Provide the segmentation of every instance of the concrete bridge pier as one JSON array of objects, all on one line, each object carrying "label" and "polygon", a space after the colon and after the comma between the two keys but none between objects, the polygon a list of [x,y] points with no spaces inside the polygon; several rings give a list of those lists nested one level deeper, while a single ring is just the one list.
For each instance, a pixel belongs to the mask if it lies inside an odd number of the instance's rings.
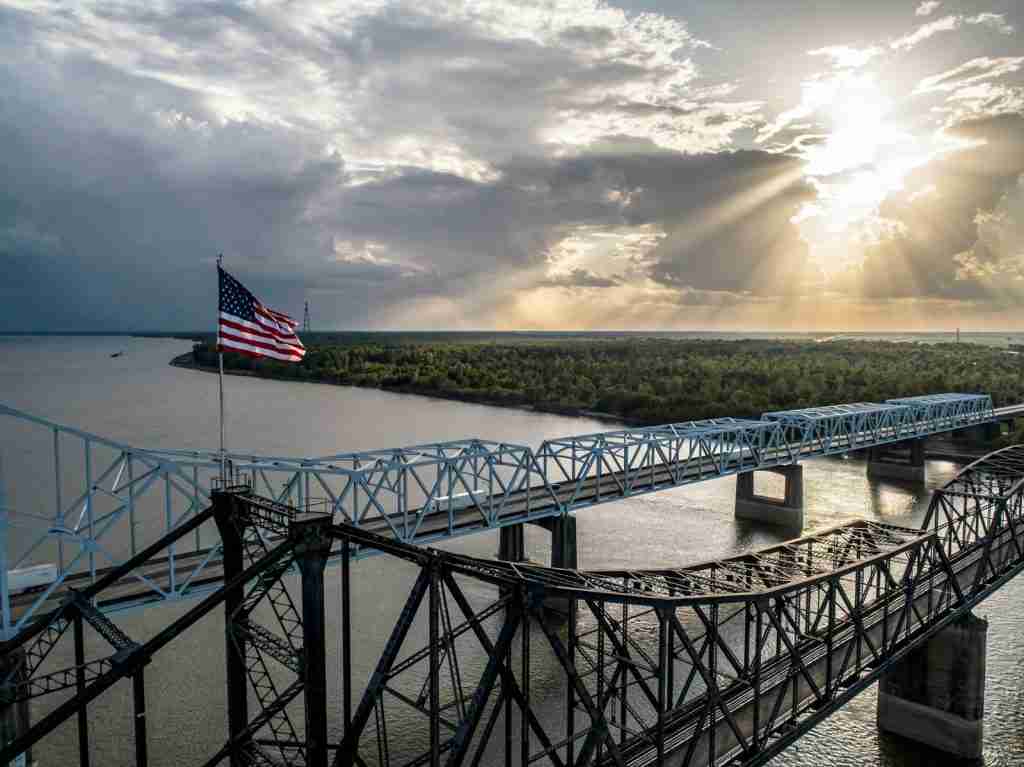
[{"label": "concrete bridge pier", "polygon": [[763,469],[759,470],[782,475],[785,480],[785,489],[782,499],[755,494],[754,471],[737,474],[736,491],[735,518],[789,528],[796,532],[803,529],[803,488],[802,465],[793,464]]},{"label": "concrete bridge pier", "polygon": [[[564,514],[560,516],[537,520],[535,524],[548,530],[551,535],[551,567],[573,569],[578,567],[577,549],[576,518],[570,514]],[[499,530],[499,543],[498,558],[505,561],[525,561],[524,523],[504,527]],[[561,623],[566,619],[572,606],[571,600],[559,597],[548,597],[544,603],[549,620],[553,623]]]},{"label": "concrete bridge pier", "polygon": [[877,446],[868,449],[867,472],[869,478],[895,479],[911,482],[923,482],[925,478],[925,439],[905,440],[901,442]]},{"label": "concrete bridge pier", "polygon": [[963,618],[948,626],[922,646],[914,649],[904,660],[886,672],[879,683],[877,719],[880,730],[897,734],[959,757],[973,759],[982,756],[987,621],[968,613]]},{"label": "concrete bridge pier", "polygon": [[499,545],[497,557],[500,561],[518,562],[526,560],[525,547],[524,523],[499,528]]},{"label": "concrete bridge pier", "polygon": [[[532,523],[545,529],[551,533],[552,538],[550,567],[573,569],[578,567],[576,536],[576,517],[571,514],[565,514],[560,516],[540,519]],[[515,562],[526,560],[525,550],[524,523],[499,528],[499,537],[498,559]]]},{"label": "concrete bridge pier", "polygon": [[[990,421],[959,430],[953,432],[952,436],[954,440],[963,444],[974,445],[986,445],[1001,436],[1002,432],[1002,424],[998,421]],[[1013,423],[1011,420],[1010,425],[1011,433],[1013,428]]]},{"label": "concrete bridge pier", "polygon": [[[557,568],[578,569],[577,542],[577,521],[574,515],[566,513],[559,516],[541,520],[537,523],[549,530],[551,534],[551,566]],[[545,613],[550,623],[564,623],[572,612],[573,600],[561,597],[547,597],[544,601]]]}]

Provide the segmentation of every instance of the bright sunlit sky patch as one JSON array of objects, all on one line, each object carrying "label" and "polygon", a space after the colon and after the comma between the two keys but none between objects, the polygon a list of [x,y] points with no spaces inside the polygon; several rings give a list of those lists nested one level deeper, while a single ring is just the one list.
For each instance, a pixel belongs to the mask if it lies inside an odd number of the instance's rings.
[{"label": "bright sunlit sky patch", "polygon": [[694,2],[566,0],[411,2],[118,3],[0,0],[0,161],[6,182],[0,201],[0,262],[9,278],[0,283],[0,329],[200,329],[210,324],[215,254],[270,304],[295,314],[308,299],[318,328],[885,329],[1022,329],[1024,289],[1024,6],[1014,0],[818,3],[787,0]]}]

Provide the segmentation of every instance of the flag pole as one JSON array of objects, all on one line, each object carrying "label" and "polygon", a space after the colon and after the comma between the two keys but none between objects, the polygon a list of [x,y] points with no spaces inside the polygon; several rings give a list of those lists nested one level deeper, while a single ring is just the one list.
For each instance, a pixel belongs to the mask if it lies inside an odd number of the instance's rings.
[{"label": "flag pole", "polygon": [[[223,352],[219,340],[219,316],[218,318],[218,340],[217,344],[219,367],[219,414],[220,436],[220,472],[222,482],[226,483],[227,478],[225,468],[226,463],[225,438],[224,397],[224,373]],[[218,290],[219,292],[220,272],[223,255],[219,254],[217,259],[218,273]]]}]

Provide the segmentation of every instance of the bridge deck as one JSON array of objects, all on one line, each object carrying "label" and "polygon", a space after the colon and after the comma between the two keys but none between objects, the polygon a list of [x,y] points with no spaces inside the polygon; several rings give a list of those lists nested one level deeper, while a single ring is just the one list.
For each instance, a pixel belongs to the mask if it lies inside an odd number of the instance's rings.
[{"label": "bridge deck", "polygon": [[[948,594],[948,576],[939,572],[935,578],[919,583],[910,597],[900,593],[864,604],[861,620],[865,630],[861,633],[847,620],[829,638],[824,631],[816,638],[830,641],[831,652],[819,642],[796,661],[786,654],[763,667],[757,703],[751,682],[739,682],[723,692],[723,699],[741,733],[749,739],[753,735],[756,721],[767,722],[777,699],[784,701],[777,718],[790,719],[813,708],[817,697],[809,679],[801,677],[796,667],[801,667],[819,688],[824,688],[829,676],[829,665],[839,669],[847,656],[855,652],[871,658],[873,649],[885,646],[884,638],[925,626],[915,615],[934,616],[936,603]],[[705,714],[704,701],[696,701],[686,709],[674,711],[666,730],[666,767],[682,764],[694,738],[699,739],[690,756],[692,764],[707,764],[713,741],[716,761],[739,755],[740,743],[722,711],[715,714],[714,737],[700,723]],[[958,557],[951,563],[959,589],[967,593],[987,560],[983,551],[975,550]],[[997,563],[1015,562],[1011,574],[1016,574],[1024,565],[1019,558],[1019,542],[1011,530],[1004,530],[998,537],[988,555]],[[658,763],[656,750],[644,735],[633,739],[623,750],[631,767],[645,767]],[[866,677],[875,670],[864,668],[860,673]],[[754,716],[755,707],[759,709],[757,721]],[[846,678],[845,685],[854,681]]]},{"label": "bridge deck", "polygon": [[[631,488],[625,472],[586,477],[579,482],[555,485],[553,497],[538,503],[527,489],[508,494],[507,500],[499,494],[490,498],[501,510],[496,519],[486,519],[485,510],[473,504],[454,511],[437,510],[418,515],[421,520],[413,538],[419,544],[433,543],[494,527],[544,519],[561,513],[560,509],[583,508],[628,497],[631,490],[645,493],[699,481],[711,470],[720,471],[742,463],[742,458],[738,456],[725,465],[712,459],[691,463],[681,472],[663,464],[646,471],[638,487],[635,471]],[[133,576],[128,576],[104,591],[98,606],[105,610],[120,610],[172,598],[195,597],[217,588],[223,581],[223,571],[218,551],[214,546],[173,556],[173,581],[170,556],[151,559]],[[88,572],[77,572],[68,577],[41,603],[37,592],[11,596],[11,610],[14,621],[27,612],[52,609],[65,597],[69,588],[82,589],[94,581]],[[375,534],[397,540],[408,539],[400,533],[410,517],[396,513],[371,518],[357,526]],[[966,464],[976,460],[980,456],[940,449],[925,452],[928,459]],[[776,460],[763,456],[761,466],[767,468],[781,464],[787,457],[775,451]],[[375,555],[374,549],[362,551],[356,549],[352,558]],[[112,567],[96,568],[95,579],[101,579]],[[812,450],[808,448],[807,455],[814,457]]]},{"label": "bridge deck", "polygon": [[[555,486],[553,499],[531,503],[532,492],[525,489],[508,494],[508,502],[497,495],[492,498],[501,509],[496,524],[486,522],[484,510],[474,504],[449,513],[443,509],[424,514],[414,539],[419,545],[500,526],[544,519],[560,513],[559,508],[585,507],[626,497],[625,471],[612,474],[589,477],[578,483]],[[129,575],[104,591],[99,606],[105,610],[120,610],[167,599],[169,595],[178,594],[178,598],[195,597],[218,587],[223,582],[223,570],[217,548],[209,547],[174,556],[173,585],[170,558],[165,556],[152,559],[133,576]],[[51,609],[62,601],[69,588],[82,589],[94,580],[89,572],[80,572],[68,576],[44,601],[37,604],[38,592],[11,596],[12,616],[16,621],[31,608],[35,611]],[[724,468],[710,459],[690,464],[682,473],[664,465],[655,466],[644,475],[645,490],[669,488],[699,480],[712,468]],[[396,513],[387,517],[375,517],[358,526],[369,532],[399,540],[404,536],[395,534],[407,520],[407,516]],[[976,460],[978,456],[941,449],[925,453],[931,459],[967,463]],[[355,551],[354,558],[373,555],[375,550]],[[102,578],[112,567],[96,569],[95,579]],[[761,462],[763,466],[781,465],[782,456],[778,464],[766,459]]]},{"label": "bridge deck", "polygon": [[[312,458],[296,458],[227,454],[233,473],[248,475],[255,491],[298,508],[329,510],[335,519],[412,544],[424,544],[495,528],[554,517],[598,504],[720,477],[944,433],[1013,415],[1013,407],[994,411],[988,395],[944,394],[874,403],[859,403],[768,413],[760,420],[726,418],[621,430],[546,440],[538,449],[477,439]],[[34,529],[33,538],[15,539],[0,572],[34,563],[33,552],[60,547],[71,551],[72,563],[62,560],[58,585],[45,595],[10,595],[4,582],[0,590],[11,606],[4,632],[18,632],[35,613],[59,600],[69,585],[82,584],[91,565],[98,578],[104,573],[95,551],[121,551],[129,529],[159,530],[166,534],[210,504],[210,488],[223,467],[219,452],[138,449],[0,405],[0,414],[52,436],[53,468],[58,488],[53,513],[10,511],[10,530]],[[149,564],[135,581],[110,592],[110,608],[181,598],[214,586],[219,579],[217,557],[198,542],[180,542],[171,565]],[[82,491],[69,502],[62,500],[61,487],[81,483]],[[66,444],[81,447],[81,463],[73,471]],[[131,555],[122,553],[111,560],[115,568]]]},{"label": "bridge deck", "polygon": [[[104,624],[114,641],[115,655],[49,674],[35,672],[73,617],[95,623],[102,615],[84,606],[104,584],[99,583],[28,632],[3,643],[5,652],[26,642],[26,681],[16,684],[16,701],[78,686],[78,693],[0,751],[2,761],[34,743],[115,682],[130,675],[171,639],[231,597],[245,594],[244,612],[229,611],[229,628],[259,663],[280,662],[298,679],[285,690],[260,699],[254,727],[266,725],[268,717],[281,715],[308,679],[327,678],[321,551],[333,541],[398,558],[419,572],[391,632],[381,631],[382,651],[370,678],[342,669],[344,698],[363,690],[334,753],[343,765],[374,747],[364,735],[371,714],[378,718],[377,738],[388,729],[384,696],[425,716],[403,720],[402,745],[427,750],[408,764],[464,762],[474,738],[481,737],[474,759],[477,763],[503,709],[507,728],[514,705],[521,711],[522,762],[553,761],[572,744],[580,764],[644,766],[715,767],[762,764],[872,682],[884,671],[1024,569],[1024,445],[995,452],[969,465],[934,494],[923,527],[911,530],[864,519],[730,558],[673,568],[588,571],[559,569],[428,550],[354,525],[304,515],[301,510],[255,494],[246,486],[233,486],[217,496],[217,507],[249,533],[227,538],[233,590],[218,590],[141,646],[121,637],[115,624]],[[316,764],[326,765],[327,712],[326,685],[307,685],[302,701],[307,722],[319,722],[321,740],[282,739],[229,742],[220,756],[242,747],[256,760],[264,745],[279,749],[285,765],[320,746]],[[566,716],[536,717],[530,699],[532,630],[554,651],[541,659],[547,674],[563,672],[567,683]],[[151,558],[211,518],[208,510],[122,567],[167,565]],[[455,641],[475,647],[484,668],[474,660],[442,684],[441,666],[456,664]],[[302,564],[302,611],[298,612],[281,578],[289,566]],[[574,613],[567,632],[552,628],[543,611],[551,599]],[[346,649],[352,642],[347,604],[355,579],[342,577],[341,642]],[[233,669],[236,691],[266,683],[265,671],[248,676],[248,663]],[[255,623],[254,607],[265,599],[278,623],[273,629]],[[249,547],[255,527],[289,539]],[[417,635],[424,648],[402,648],[405,637]],[[409,632],[414,622],[429,623],[429,633]],[[512,641],[517,638],[518,658],[512,663]],[[500,678],[500,697],[491,695]]]}]

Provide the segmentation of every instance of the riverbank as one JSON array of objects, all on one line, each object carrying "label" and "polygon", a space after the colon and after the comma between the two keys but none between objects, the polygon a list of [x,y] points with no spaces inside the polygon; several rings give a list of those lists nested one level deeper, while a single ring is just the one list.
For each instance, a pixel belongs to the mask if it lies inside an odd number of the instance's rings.
[{"label": "riverbank", "polygon": [[[528,412],[547,413],[564,416],[590,418],[618,426],[641,425],[639,421],[631,421],[612,414],[576,408],[552,406],[540,406],[467,392],[447,392],[407,385],[391,386],[393,385],[361,386],[357,384],[343,383],[316,377],[298,379],[268,371],[244,370],[225,368],[225,375],[275,380],[293,383],[310,383],[331,386],[381,390],[394,393],[415,395],[423,397],[491,406]],[[209,373],[220,373],[218,368],[197,363],[191,351],[171,359],[169,365]]]},{"label": "riverbank", "polygon": [[[297,364],[225,354],[226,370],[283,381],[306,381],[387,391],[575,417],[590,417],[617,424],[652,425],[720,418],[726,413],[738,418],[761,418],[761,414],[837,402],[875,402],[942,391],[984,392],[991,395],[995,405],[1024,400],[1020,358],[995,348],[961,344],[904,344],[888,342],[836,341],[826,344],[758,339],[734,340],[626,338],[614,337],[495,343],[446,342],[408,343],[320,338],[310,342],[304,359]],[[217,370],[218,358],[213,340],[194,345],[192,357],[179,358],[179,365]]]}]

